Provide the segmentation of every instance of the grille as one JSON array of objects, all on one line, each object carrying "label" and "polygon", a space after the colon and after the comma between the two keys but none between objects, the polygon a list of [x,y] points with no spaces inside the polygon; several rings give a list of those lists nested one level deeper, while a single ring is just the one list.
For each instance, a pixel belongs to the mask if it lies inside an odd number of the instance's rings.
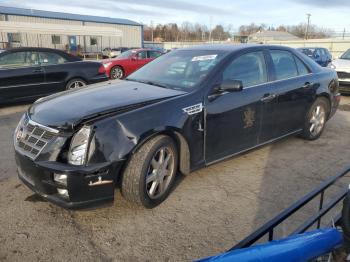
[{"label": "grille", "polygon": [[57,131],[53,129],[39,125],[25,117],[19,124],[16,130],[15,139],[18,149],[24,154],[33,159],[37,157],[47,144],[51,142],[57,135]]},{"label": "grille", "polygon": [[338,78],[341,79],[345,79],[350,78],[350,73],[344,72],[337,72]]}]

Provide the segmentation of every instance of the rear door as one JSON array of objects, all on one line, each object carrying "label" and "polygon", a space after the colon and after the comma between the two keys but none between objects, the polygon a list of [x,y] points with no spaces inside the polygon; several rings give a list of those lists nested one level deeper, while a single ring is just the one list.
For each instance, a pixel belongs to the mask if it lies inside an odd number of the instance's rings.
[{"label": "rear door", "polygon": [[39,62],[38,53],[34,51],[18,51],[16,52],[6,52],[0,55],[0,100],[9,102],[19,100],[28,97],[35,97],[41,94],[41,88],[44,83],[44,72]]},{"label": "rear door", "polygon": [[261,133],[259,139],[261,143],[292,133],[298,130],[302,129],[306,113],[315,93],[315,89],[318,83],[315,83],[310,70],[300,59],[291,52],[286,50],[277,50],[270,50],[269,68],[272,75],[271,89],[269,93],[262,99],[263,103],[263,107],[262,112],[263,116]]},{"label": "rear door", "polygon": [[41,91],[46,94],[50,94],[51,93],[65,90],[65,86],[67,77],[69,73],[68,70],[69,70],[66,63],[68,62],[66,58],[56,53],[50,52],[39,52],[39,57],[40,63],[45,73],[45,86],[43,86]]}]

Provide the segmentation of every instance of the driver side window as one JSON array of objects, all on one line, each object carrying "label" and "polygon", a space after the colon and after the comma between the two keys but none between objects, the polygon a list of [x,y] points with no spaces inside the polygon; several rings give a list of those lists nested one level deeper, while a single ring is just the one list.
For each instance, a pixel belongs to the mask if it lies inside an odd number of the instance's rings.
[{"label": "driver side window", "polygon": [[239,57],[234,59],[226,68],[223,73],[223,80],[240,80],[243,84],[243,88],[249,87],[265,83],[267,82],[267,74],[266,65],[263,52],[259,51],[257,52],[253,52],[242,55]]}]

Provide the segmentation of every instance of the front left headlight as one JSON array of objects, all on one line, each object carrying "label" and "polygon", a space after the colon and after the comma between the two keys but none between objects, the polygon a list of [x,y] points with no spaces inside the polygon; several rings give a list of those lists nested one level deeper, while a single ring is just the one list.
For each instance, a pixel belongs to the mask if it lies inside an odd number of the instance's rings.
[{"label": "front left headlight", "polygon": [[76,133],[72,139],[70,146],[70,148],[68,154],[68,162],[73,165],[84,165],[86,162],[88,151],[89,142],[91,133],[91,127],[89,126],[84,126]]}]

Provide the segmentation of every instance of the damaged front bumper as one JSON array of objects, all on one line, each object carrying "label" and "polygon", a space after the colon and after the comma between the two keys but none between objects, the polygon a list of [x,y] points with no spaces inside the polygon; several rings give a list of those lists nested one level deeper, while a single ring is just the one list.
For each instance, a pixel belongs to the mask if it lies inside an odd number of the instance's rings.
[{"label": "damaged front bumper", "polygon": [[[49,201],[65,208],[78,208],[89,207],[113,201],[114,197],[115,182],[115,178],[121,167],[121,163],[113,164],[108,162],[104,163],[94,164],[86,166],[76,166],[50,161],[34,161],[16,151],[15,157],[18,168],[18,175],[21,181],[33,191]],[[63,174],[68,177],[65,185],[54,180],[54,174]],[[63,191],[67,194],[62,194]]]}]

